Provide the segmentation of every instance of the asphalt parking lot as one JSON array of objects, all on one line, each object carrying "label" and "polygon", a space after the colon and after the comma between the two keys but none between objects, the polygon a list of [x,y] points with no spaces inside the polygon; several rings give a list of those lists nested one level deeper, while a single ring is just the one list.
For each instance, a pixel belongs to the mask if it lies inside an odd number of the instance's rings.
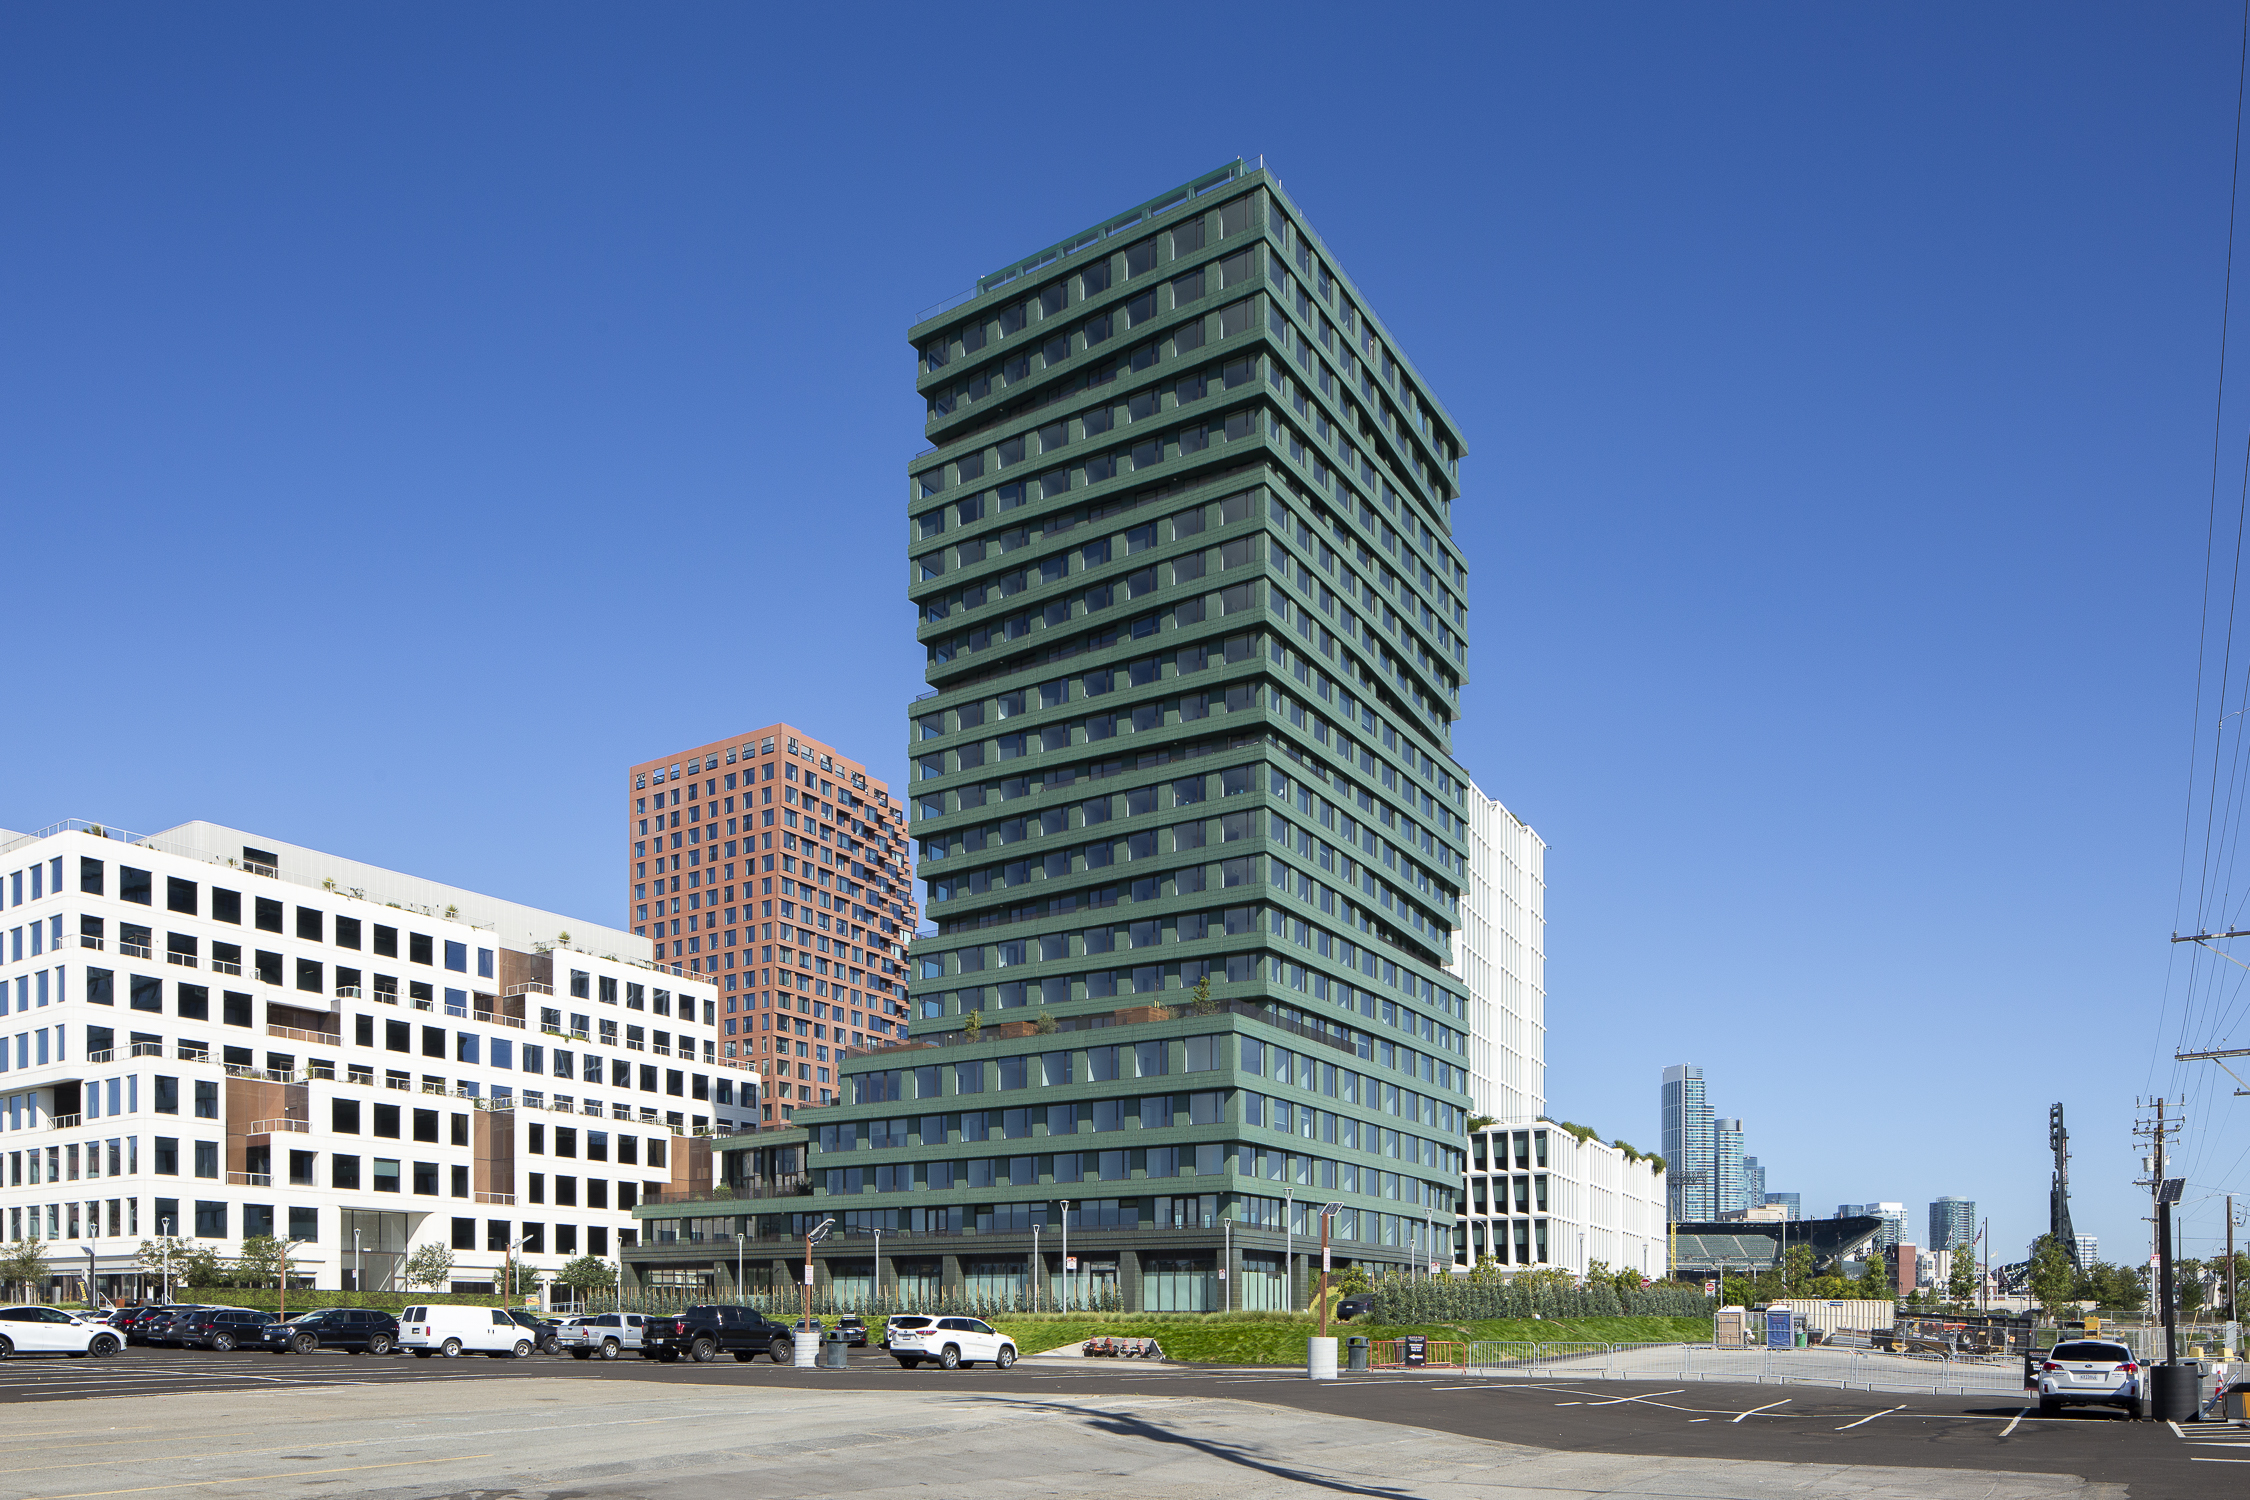
[{"label": "asphalt parking lot", "polygon": [[1025,1361],[1011,1370],[905,1371],[879,1350],[853,1351],[851,1369],[804,1371],[766,1361],[662,1364],[631,1357],[611,1363],[563,1358],[430,1360],[399,1356],[226,1354],[135,1347],[108,1361],[20,1357],[0,1363],[0,1406],[328,1387],[391,1390],[514,1382],[614,1384],[619,1400],[642,1398],[666,1388],[695,1394],[876,1392],[1065,1402],[1187,1396],[1253,1402],[1566,1452],[2066,1475],[2130,1488],[2133,1498],[2206,1496],[2249,1476],[2250,1430],[2219,1424],[2137,1423],[2098,1409],[2043,1419],[2029,1403],[2010,1398],[1898,1395],[1800,1387],[1473,1379],[1446,1373],[1386,1373],[1317,1384],[1287,1370],[1069,1361]]}]

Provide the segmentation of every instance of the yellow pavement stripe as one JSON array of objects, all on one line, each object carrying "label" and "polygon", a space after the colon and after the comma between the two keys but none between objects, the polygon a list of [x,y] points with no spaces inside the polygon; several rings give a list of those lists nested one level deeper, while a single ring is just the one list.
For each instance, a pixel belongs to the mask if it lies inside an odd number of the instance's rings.
[{"label": "yellow pavement stripe", "polygon": [[495,1457],[491,1454],[483,1454],[353,1466],[320,1470],[303,1470],[286,1473],[250,1476],[239,1476],[94,1492],[83,1492],[40,1498],[40,1500],[96,1500],[100,1497],[227,1484],[243,1484],[394,1467],[408,1467],[426,1463],[460,1462]]}]

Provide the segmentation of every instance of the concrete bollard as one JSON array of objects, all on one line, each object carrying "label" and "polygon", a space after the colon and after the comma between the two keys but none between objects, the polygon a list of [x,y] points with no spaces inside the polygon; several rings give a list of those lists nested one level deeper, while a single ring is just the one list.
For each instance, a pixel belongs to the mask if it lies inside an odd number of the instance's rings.
[{"label": "concrete bollard", "polygon": [[812,1369],[817,1367],[818,1340],[815,1334],[801,1330],[792,1334],[792,1367],[799,1369]]},{"label": "concrete bollard", "polygon": [[1308,1378],[1315,1380],[1336,1380],[1338,1373],[1338,1340],[1333,1337],[1310,1337],[1308,1341]]}]

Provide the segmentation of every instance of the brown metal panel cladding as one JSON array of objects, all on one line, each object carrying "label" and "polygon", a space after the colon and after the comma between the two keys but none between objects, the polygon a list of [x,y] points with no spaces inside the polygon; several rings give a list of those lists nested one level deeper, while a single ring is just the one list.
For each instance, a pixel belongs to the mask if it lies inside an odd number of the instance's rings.
[{"label": "brown metal panel cladding", "polygon": [[512,1194],[516,1191],[515,1151],[515,1112],[506,1110],[478,1110],[472,1116],[472,1192]]},{"label": "brown metal panel cladding", "polygon": [[707,1137],[675,1137],[671,1141],[671,1181],[667,1193],[708,1192],[712,1185],[713,1166],[711,1144]]},{"label": "brown metal panel cladding", "polygon": [[280,1082],[268,1079],[230,1076],[226,1079],[223,1096],[223,1116],[226,1135],[227,1171],[247,1172],[246,1153],[252,1124],[281,1119],[309,1122],[309,1091],[304,1084]]},{"label": "brown metal panel cladding", "polygon": [[498,953],[497,985],[500,994],[508,999],[507,1014],[522,1016],[521,996],[508,997],[507,992],[518,984],[537,983],[553,988],[553,960],[551,954],[527,953],[501,948]]}]

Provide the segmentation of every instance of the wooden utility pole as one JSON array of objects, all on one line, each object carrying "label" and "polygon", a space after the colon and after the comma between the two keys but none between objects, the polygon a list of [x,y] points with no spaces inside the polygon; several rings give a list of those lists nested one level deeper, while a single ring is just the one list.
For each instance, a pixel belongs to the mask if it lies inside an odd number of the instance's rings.
[{"label": "wooden utility pole", "polygon": [[2155,1223],[2155,1252],[2158,1260],[2157,1295],[2165,1332],[2166,1364],[2177,1363],[2177,1333],[2174,1303],[2174,1278],[2172,1232],[2172,1205],[2178,1201],[2183,1184],[2165,1179],[2168,1136],[2181,1128],[2181,1121],[2167,1118],[2168,1101],[2160,1097],[2152,1102],[2154,1121],[2135,1126],[2135,1133],[2149,1138],[2153,1147],[2150,1185]]}]

